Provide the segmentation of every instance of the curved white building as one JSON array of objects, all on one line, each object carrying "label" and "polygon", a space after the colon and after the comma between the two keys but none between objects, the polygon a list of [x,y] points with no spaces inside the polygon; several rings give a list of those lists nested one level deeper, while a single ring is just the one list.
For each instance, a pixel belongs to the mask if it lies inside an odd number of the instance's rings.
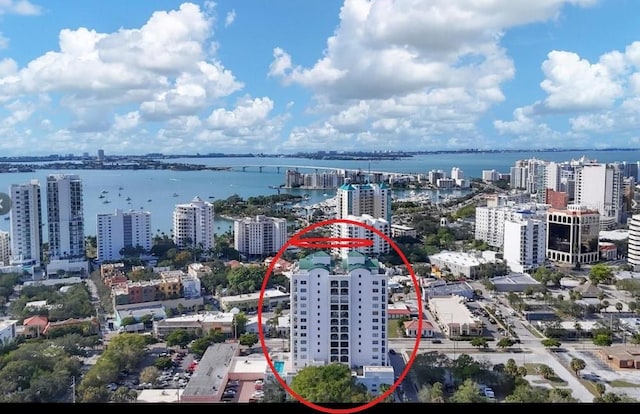
[{"label": "curved white building", "polygon": [[212,203],[204,201],[197,195],[190,203],[176,205],[173,214],[173,241],[179,247],[196,247],[205,250],[213,248],[215,244],[214,239],[214,207]]}]

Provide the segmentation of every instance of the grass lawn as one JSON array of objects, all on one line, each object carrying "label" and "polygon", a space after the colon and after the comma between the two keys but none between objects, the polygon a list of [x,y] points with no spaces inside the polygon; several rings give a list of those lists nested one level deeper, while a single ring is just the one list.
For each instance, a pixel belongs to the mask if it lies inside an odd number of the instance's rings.
[{"label": "grass lawn", "polygon": [[612,387],[618,387],[622,388],[629,387],[639,387],[640,385],[640,384],[626,381],[624,380],[614,380],[606,382]]},{"label": "grass lawn", "polygon": [[387,322],[387,332],[388,338],[401,338],[400,331],[399,333],[398,323],[396,319],[388,319]]},{"label": "grass lawn", "polygon": [[[542,379],[532,381],[530,382],[540,384],[545,383],[549,384],[555,387],[565,387],[569,384],[560,378],[556,374],[546,379],[542,378]],[[546,364],[532,363],[525,363],[524,365],[527,370],[528,374],[535,375],[539,375],[538,368]]]}]

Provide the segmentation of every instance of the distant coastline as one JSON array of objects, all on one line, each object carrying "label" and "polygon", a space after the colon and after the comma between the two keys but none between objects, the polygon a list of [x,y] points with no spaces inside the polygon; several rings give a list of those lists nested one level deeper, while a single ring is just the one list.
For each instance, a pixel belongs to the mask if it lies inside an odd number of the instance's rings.
[{"label": "distant coastline", "polygon": [[138,166],[144,166],[164,169],[195,168],[208,169],[212,167],[194,164],[174,164],[157,161],[170,159],[183,158],[277,158],[285,157],[292,158],[334,160],[397,160],[405,158],[410,158],[416,155],[460,154],[512,153],[587,152],[640,151],[640,148],[569,148],[513,149],[478,149],[471,148],[464,149],[417,151],[330,151],[302,152],[287,154],[242,153],[234,154],[216,153],[198,154],[172,154],[152,153],[140,155],[133,154],[127,155],[106,155],[103,160],[98,160],[96,156],[67,154],[63,155],[29,156],[6,156],[0,157],[0,166],[4,163],[18,163],[25,167],[24,163],[48,163],[29,166],[40,169],[59,169],[67,166],[77,168],[85,164],[95,169],[99,167],[106,169],[134,169]]}]

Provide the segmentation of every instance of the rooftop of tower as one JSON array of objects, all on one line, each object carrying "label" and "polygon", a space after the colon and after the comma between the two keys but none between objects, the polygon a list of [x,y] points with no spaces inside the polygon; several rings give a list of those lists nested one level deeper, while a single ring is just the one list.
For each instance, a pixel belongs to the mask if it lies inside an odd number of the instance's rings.
[{"label": "rooftop of tower", "polygon": [[375,272],[384,273],[378,260],[369,257],[357,251],[350,251],[345,258],[332,258],[327,252],[319,251],[306,256],[300,259],[298,263],[298,269],[308,271],[319,268],[324,269],[334,274],[342,274],[349,273],[357,269],[365,269],[371,272]]}]

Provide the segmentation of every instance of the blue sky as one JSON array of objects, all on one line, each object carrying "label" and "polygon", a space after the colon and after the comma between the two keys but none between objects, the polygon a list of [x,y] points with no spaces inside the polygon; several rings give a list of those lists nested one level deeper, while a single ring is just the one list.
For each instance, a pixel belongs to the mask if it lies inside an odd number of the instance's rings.
[{"label": "blue sky", "polygon": [[1,0],[0,5],[0,155],[93,154],[103,148],[107,154],[182,153],[286,153],[323,150],[403,150],[577,148],[640,147],[640,3],[636,0],[285,0],[202,1],[138,0],[83,1]]}]

